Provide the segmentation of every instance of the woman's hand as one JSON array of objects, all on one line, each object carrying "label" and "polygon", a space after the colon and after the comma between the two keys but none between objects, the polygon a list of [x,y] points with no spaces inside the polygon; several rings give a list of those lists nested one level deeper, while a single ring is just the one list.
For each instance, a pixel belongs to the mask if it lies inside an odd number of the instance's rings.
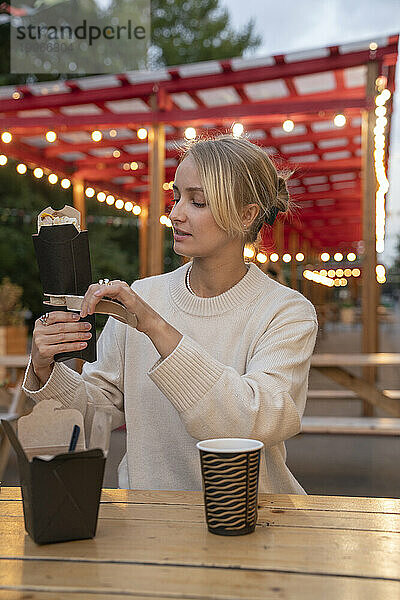
[{"label": "woman's hand", "polygon": [[149,337],[160,354],[163,359],[175,349],[182,337],[180,333],[168,323],[139,296],[133,291],[127,283],[119,280],[114,280],[107,284],[92,284],[88,289],[82,302],[80,317],[84,317],[95,312],[95,307],[100,300],[105,297],[120,301],[128,311],[135,314],[137,318],[137,324],[136,329]]},{"label": "woman's hand", "polygon": [[114,280],[106,284],[94,284],[90,285],[83,299],[80,314],[82,318],[90,314],[94,314],[97,303],[104,297],[120,301],[130,313],[136,314],[137,320],[137,330],[147,334],[163,321],[160,315],[155,311],[134,292],[127,283],[119,280]]},{"label": "woman's hand", "polygon": [[36,320],[33,334],[31,355],[33,368],[42,385],[46,383],[52,371],[54,360],[54,355],[63,352],[69,352],[81,350],[87,346],[87,341],[93,336],[90,332],[91,327],[90,323],[83,322],[79,321],[79,314],[61,311],[52,311],[47,318],[47,325],[43,324],[39,319]]}]

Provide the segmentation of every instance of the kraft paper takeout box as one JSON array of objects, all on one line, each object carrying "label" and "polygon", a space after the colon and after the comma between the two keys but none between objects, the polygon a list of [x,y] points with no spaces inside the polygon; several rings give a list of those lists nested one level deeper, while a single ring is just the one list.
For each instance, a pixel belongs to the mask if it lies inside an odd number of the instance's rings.
[{"label": "kraft paper takeout box", "polygon": [[[88,236],[88,230],[80,230],[80,214],[78,210],[70,206],[65,206],[60,210],[55,210],[48,206],[38,216],[37,233],[32,236],[34,247],[39,268],[41,282],[44,294],[62,295],[67,294],[83,296],[92,282],[92,277]],[[72,358],[79,358],[93,363],[96,359],[96,339],[95,316],[90,314],[82,320],[92,323],[91,332],[92,336],[83,350],[66,353],[55,354],[55,360],[60,361]],[[76,219],[77,225],[72,224],[56,225],[41,225],[45,214],[62,217],[63,216]],[[49,307],[46,303],[43,312],[49,312],[53,310],[67,310],[63,308]]]},{"label": "kraft paper takeout box", "polygon": [[[1,420],[4,430],[17,455],[24,511],[25,529],[37,544],[41,544],[91,538],[95,536],[103,477],[111,430],[111,415],[98,411],[94,414],[89,446],[86,450],[82,413],[74,409],[64,409],[59,402],[52,400],[38,402],[31,414],[18,420],[18,438],[9,422]],[[71,435],[75,424],[79,425],[81,431],[75,452],[68,452]]]}]

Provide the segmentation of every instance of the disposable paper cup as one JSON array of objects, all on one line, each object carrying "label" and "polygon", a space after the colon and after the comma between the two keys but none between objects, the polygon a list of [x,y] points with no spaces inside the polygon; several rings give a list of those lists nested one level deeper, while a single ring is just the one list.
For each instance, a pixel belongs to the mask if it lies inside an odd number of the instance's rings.
[{"label": "disposable paper cup", "polygon": [[202,471],[206,519],[209,531],[219,535],[241,535],[254,532],[257,520],[257,500],[260,457],[264,444],[258,440],[235,438],[217,438],[198,442],[197,447],[200,452],[201,467]]}]

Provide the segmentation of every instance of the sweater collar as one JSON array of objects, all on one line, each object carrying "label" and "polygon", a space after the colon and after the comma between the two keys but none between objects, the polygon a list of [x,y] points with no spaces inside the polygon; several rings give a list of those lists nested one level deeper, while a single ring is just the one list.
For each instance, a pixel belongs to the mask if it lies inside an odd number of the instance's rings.
[{"label": "sweater collar", "polygon": [[220,295],[209,298],[204,298],[191,294],[187,288],[185,282],[185,276],[192,262],[188,262],[171,273],[169,287],[170,293],[173,303],[185,312],[195,315],[208,316],[212,316],[220,314],[249,303],[263,291],[269,278],[254,263],[250,263],[250,268],[244,276],[238,283],[228,290]]}]

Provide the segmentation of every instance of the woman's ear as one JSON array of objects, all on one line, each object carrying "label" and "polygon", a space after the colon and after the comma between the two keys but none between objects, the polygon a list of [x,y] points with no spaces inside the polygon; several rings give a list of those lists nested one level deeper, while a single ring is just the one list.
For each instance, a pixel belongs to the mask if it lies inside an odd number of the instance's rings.
[{"label": "woman's ear", "polygon": [[255,204],[249,204],[244,207],[242,211],[242,220],[244,228],[249,228],[254,221],[257,217],[259,213],[260,210],[259,205],[254,203]]}]

